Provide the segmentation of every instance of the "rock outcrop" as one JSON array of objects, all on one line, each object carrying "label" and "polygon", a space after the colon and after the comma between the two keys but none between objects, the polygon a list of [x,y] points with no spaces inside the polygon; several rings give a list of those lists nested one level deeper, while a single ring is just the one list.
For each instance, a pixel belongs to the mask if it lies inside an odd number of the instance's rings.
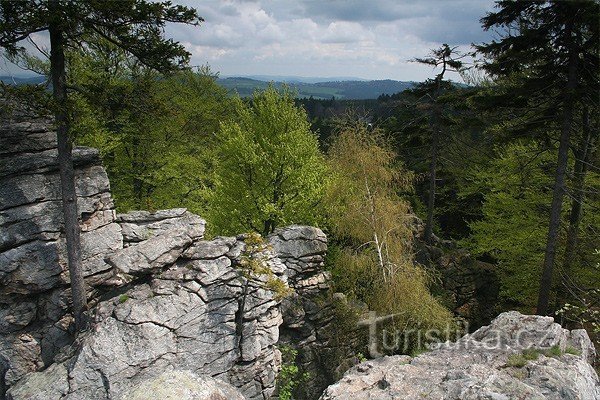
[{"label": "rock outcrop", "polygon": [[[150,380],[167,370],[190,371],[198,375],[216,377],[232,384],[249,399],[268,399],[274,390],[276,374],[280,364],[280,354],[276,346],[282,318],[276,294],[266,288],[267,276],[255,276],[249,281],[240,262],[245,255],[245,236],[216,238],[210,241],[201,240],[202,222],[183,227],[175,226],[145,240],[116,251],[105,258],[120,278],[111,280],[124,286],[108,294],[95,306],[93,329],[80,336],[76,345],[67,348],[72,353],[59,355],[52,366],[44,371],[25,376],[8,391],[8,399],[25,399],[21,393],[33,393],[41,381],[59,399],[122,398],[143,382]],[[315,228],[294,226],[277,232],[275,248],[285,252],[292,251],[296,260],[306,259],[324,251],[327,246],[323,233]],[[294,273],[270,250],[264,250],[266,264],[277,279],[287,282],[287,274],[294,277],[298,271],[296,265]],[[299,231],[308,239],[299,242]]]},{"label": "rock outcrop", "polygon": [[349,314],[366,310],[351,309],[343,293],[332,293],[329,272],[324,270],[324,264],[327,247],[327,239],[323,233],[306,227],[292,227],[277,231],[268,238],[274,251],[286,266],[286,274],[289,286],[294,289],[293,294],[282,301],[281,308],[284,320],[280,328],[279,345],[292,347],[297,353],[296,364],[305,378],[300,381],[295,391],[294,398],[303,399],[317,399],[326,387],[340,378],[342,373],[357,362],[356,352],[365,347],[364,329],[360,328]]},{"label": "rock outcrop", "polygon": [[[66,266],[64,234],[62,230],[62,211],[57,160],[56,139],[50,120],[33,114],[25,109],[18,109],[1,116],[0,133],[0,398],[4,392],[5,386],[13,384],[26,374],[49,365],[58,351],[72,340],[70,333],[71,318],[68,314],[70,297],[68,288],[69,278]],[[100,162],[98,151],[87,148],[75,148],[73,154],[76,169],[78,204],[82,233],[82,254],[85,279],[90,287],[103,285],[112,275],[112,267],[104,261],[104,256],[123,247],[121,228],[117,223],[107,175]]]},{"label": "rock outcrop", "polygon": [[448,399],[474,400],[485,399],[508,400],[514,399],[543,400],[571,399],[576,400],[600,400],[600,385],[597,374],[590,363],[595,357],[594,348],[585,330],[568,331],[553,321],[552,317],[526,316],[513,311],[499,315],[489,326],[483,327],[454,343],[444,343],[434,350],[414,358],[407,356],[391,356],[361,363],[347,372],[341,381],[329,387],[322,396],[320,400],[403,399]]},{"label": "rock outcrop", "polygon": [[211,400],[245,400],[244,396],[235,388],[223,381],[205,376],[200,377],[187,371],[173,371],[163,373],[158,377],[142,383],[131,392],[125,395],[126,400],[198,400],[202,399]]},{"label": "rock outcrop", "polygon": [[95,149],[79,148],[74,149],[85,275],[94,324],[73,343],[68,272],[66,268],[55,136],[49,120],[20,109],[3,118],[0,130],[0,281],[0,398],[18,399],[39,398],[65,399],[124,398],[148,382],[159,382],[164,371],[183,371],[228,382],[249,399],[267,399],[274,392],[276,375],[280,366],[280,353],[277,346],[282,321],[281,300],[268,286],[270,280],[290,281],[301,293],[315,293],[327,287],[327,277],[321,269],[327,245],[325,236],[318,228],[296,226],[280,230],[271,238],[273,251],[265,244],[260,257],[270,272],[258,275],[245,270],[241,259],[254,256],[246,251],[246,236],[220,237],[207,241],[203,239],[205,222],[199,217],[181,209],[115,215],[107,177]]}]

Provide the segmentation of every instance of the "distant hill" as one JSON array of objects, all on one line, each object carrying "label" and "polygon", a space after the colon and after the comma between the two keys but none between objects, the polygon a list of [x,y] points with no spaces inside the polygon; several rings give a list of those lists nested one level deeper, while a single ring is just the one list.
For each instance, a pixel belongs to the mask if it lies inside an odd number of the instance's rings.
[{"label": "distant hill", "polygon": [[[415,82],[388,80],[376,80],[370,81],[352,80],[348,80],[308,83],[307,82],[287,81],[273,81],[275,86],[279,88],[285,84],[297,91],[298,97],[302,98],[329,99],[333,97],[337,99],[374,99],[383,94],[391,95],[411,88],[417,83]],[[218,83],[230,91],[239,93],[240,96],[244,97],[251,96],[254,90],[267,88],[269,84],[268,80],[253,79],[245,77],[228,77],[218,79]]]},{"label": "distant hill", "polygon": [[325,82],[350,81],[368,81],[368,79],[364,79],[355,77],[316,77],[294,76],[270,75],[237,75],[235,76],[231,75],[227,75],[222,78],[247,78],[255,80],[269,82],[273,81],[275,82],[298,83],[309,83],[309,84]]},{"label": "distant hill", "polygon": [[13,85],[33,84],[37,84],[41,83],[45,81],[45,77],[41,76],[20,77],[6,76],[0,76],[0,81],[6,84]]},{"label": "distant hill", "polygon": [[[270,82],[274,82],[275,86],[279,88],[286,84],[296,91],[299,98],[329,99],[333,98],[358,100],[369,99],[375,99],[384,94],[391,95],[409,89],[414,86],[416,82],[388,80],[375,80],[369,81],[356,78],[341,79],[334,81],[320,81],[328,78],[313,78],[289,76],[253,76],[257,79],[246,77],[231,77],[219,78],[217,82],[232,93],[238,92],[241,97],[250,97],[255,90],[267,88]],[[0,80],[7,84],[35,84],[42,83],[45,78],[40,76],[24,77],[0,76]]]}]

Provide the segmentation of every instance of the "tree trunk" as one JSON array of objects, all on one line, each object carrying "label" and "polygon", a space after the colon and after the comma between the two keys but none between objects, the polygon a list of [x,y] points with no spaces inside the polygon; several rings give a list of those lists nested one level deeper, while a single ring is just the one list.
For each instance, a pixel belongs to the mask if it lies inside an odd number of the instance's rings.
[{"label": "tree trunk", "polygon": [[540,287],[537,308],[537,315],[547,315],[552,282],[557,240],[560,227],[562,206],[565,187],[565,179],[573,117],[573,112],[575,99],[574,92],[577,86],[577,52],[572,38],[573,22],[572,20],[566,26],[565,31],[567,47],[569,52],[568,71],[568,76],[565,90],[562,122],[557,164],[550,215],[549,226],[544,261],[540,283]]},{"label": "tree trunk", "polygon": [[434,108],[432,118],[432,132],[431,157],[429,171],[430,180],[429,183],[428,206],[427,218],[425,232],[425,240],[428,244],[432,242],[433,232],[433,225],[435,206],[436,177],[438,152],[439,132],[439,113],[438,104],[433,104]]},{"label": "tree trunk", "polygon": [[85,313],[87,309],[87,302],[82,270],[80,232],[78,217],[74,169],[72,157],[72,144],[69,137],[69,124],[67,110],[66,73],[64,51],[64,36],[59,25],[58,10],[59,6],[56,1],[50,1],[49,6],[50,10],[57,17],[52,20],[49,27],[51,50],[51,76],[53,88],[53,95],[55,102],[55,114],[58,148],[58,159],[60,175],[68,263],[72,293],[73,313],[77,330],[81,331],[87,327],[87,319]]},{"label": "tree trunk", "polygon": [[145,209],[146,205],[143,202],[143,182],[142,177],[145,172],[143,169],[141,158],[145,155],[141,155],[140,142],[139,137],[135,133],[132,139],[131,150],[132,159],[131,157],[131,169],[133,174],[132,179],[132,184],[133,196],[137,209]]},{"label": "tree trunk", "polygon": [[[562,269],[562,274],[566,277],[571,276],[571,267],[577,245],[578,239],[579,227],[581,219],[582,203],[585,197],[584,192],[585,178],[588,168],[592,146],[592,138],[589,117],[589,110],[586,106],[583,111],[582,123],[583,129],[583,141],[580,148],[576,153],[574,172],[572,201],[572,205],[569,218],[569,226],[567,236],[564,259]],[[563,287],[567,284],[563,280],[560,291],[564,296],[565,292]]]}]

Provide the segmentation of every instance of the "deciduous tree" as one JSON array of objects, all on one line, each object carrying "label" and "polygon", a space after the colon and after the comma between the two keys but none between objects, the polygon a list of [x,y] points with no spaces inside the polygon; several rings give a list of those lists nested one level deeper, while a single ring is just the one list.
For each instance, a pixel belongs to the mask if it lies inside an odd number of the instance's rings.
[{"label": "deciduous tree", "polygon": [[236,98],[236,116],[234,121],[223,123],[217,137],[217,153],[215,169],[215,188],[210,198],[208,216],[216,231],[221,234],[232,234],[244,231],[252,231],[267,235],[283,224],[300,223],[318,223],[322,215],[319,208],[326,179],[326,166],[318,145],[316,135],[312,133],[304,110],[295,106],[293,95],[290,91],[279,92],[272,86],[264,91],[256,92],[249,103]]}]

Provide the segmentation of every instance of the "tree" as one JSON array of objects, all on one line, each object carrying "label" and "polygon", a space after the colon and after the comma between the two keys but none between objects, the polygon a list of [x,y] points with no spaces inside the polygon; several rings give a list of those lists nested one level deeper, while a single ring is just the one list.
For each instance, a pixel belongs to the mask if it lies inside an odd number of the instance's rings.
[{"label": "tree", "polygon": [[368,131],[366,124],[360,121],[350,121],[341,126],[328,153],[328,159],[335,177],[328,191],[328,212],[331,228],[336,235],[349,237],[359,242],[359,246],[373,249],[382,281],[387,282],[405,265],[410,264],[412,251],[411,228],[413,222],[409,215],[409,205],[397,195],[397,190],[409,191],[412,185],[413,174],[397,167],[395,157],[395,153],[391,151],[380,131]]},{"label": "tree", "polygon": [[[581,136],[577,144],[573,146],[574,165],[573,170],[572,188],[569,190],[571,199],[571,207],[569,217],[569,224],[562,273],[568,275],[572,264],[577,246],[583,207],[586,197],[592,197],[586,194],[586,180],[590,166],[595,166],[593,164],[597,149],[597,142],[600,132],[598,122],[598,115],[594,117],[590,116],[589,107],[584,105],[581,115]],[[591,121],[595,119],[596,125]]]},{"label": "tree", "polygon": [[73,125],[77,143],[99,148],[111,182],[111,189],[119,211],[124,212],[133,209],[148,209],[184,207],[203,216],[206,210],[206,194],[212,186],[211,178],[212,160],[211,156],[220,122],[229,119],[232,114],[232,102],[225,89],[216,83],[216,76],[207,66],[194,71],[182,71],[164,77],[142,65],[109,43],[101,42],[84,51],[66,54],[70,60],[72,84],[83,88],[82,93],[74,93],[76,112]]},{"label": "tree", "polygon": [[330,243],[342,243],[343,247],[335,259],[332,273],[336,288],[367,304],[370,310],[377,312],[390,327],[389,332],[408,334],[404,343],[405,348],[398,348],[398,344],[385,348],[388,353],[413,351],[422,343],[412,343],[410,334],[434,329],[441,333],[446,329],[452,329],[452,315],[429,292],[430,277],[426,271],[413,261],[414,216],[410,212],[409,204],[398,195],[398,191],[410,191],[414,176],[397,162],[395,154],[380,131],[368,129],[363,121],[350,120],[339,127],[328,153],[328,161],[335,176],[328,188],[325,204],[328,215],[328,224],[332,232]]},{"label": "tree", "polygon": [[552,142],[558,139],[557,157],[545,252],[538,298],[537,313],[543,315],[548,313],[563,201],[566,184],[566,175],[576,107],[584,103],[590,103],[597,110],[599,85],[598,72],[600,68],[599,57],[599,35],[600,5],[595,1],[538,1],[518,2],[503,0],[497,3],[498,11],[489,14],[481,20],[485,30],[496,28],[501,34],[499,39],[477,47],[479,52],[487,58],[484,67],[488,72],[497,77],[509,77],[516,84],[510,93],[501,100],[503,104],[520,105],[523,111],[517,120],[524,122],[521,127],[523,131],[543,128],[551,132],[558,132],[558,137],[551,137]]},{"label": "tree", "polygon": [[533,140],[522,140],[496,146],[494,156],[484,164],[465,170],[466,179],[470,184],[464,192],[477,193],[483,197],[482,217],[470,223],[471,235],[463,241],[472,254],[494,258],[500,279],[500,299],[503,309],[518,309],[524,312],[532,312],[537,298],[537,287],[531,284],[539,275],[548,224],[547,217],[551,195],[552,176],[547,167],[552,161],[552,153],[542,145]]},{"label": "tree", "polygon": [[444,88],[451,87],[450,83],[444,80],[446,73],[450,71],[458,72],[463,67],[463,63],[459,60],[464,56],[457,55],[456,47],[451,48],[448,44],[444,44],[438,49],[433,50],[430,57],[424,58],[418,58],[414,61],[427,65],[433,66],[434,68],[441,67],[440,71],[433,80],[428,80],[419,86],[418,90],[423,91],[430,101],[430,112],[429,123],[431,132],[429,174],[429,188],[427,212],[427,218],[425,230],[425,240],[429,243],[432,241],[435,206],[436,176],[439,153],[439,144],[441,133],[443,127],[442,120],[442,110],[438,100]]},{"label": "tree", "polygon": [[215,230],[221,234],[233,234],[242,231],[252,231],[267,235],[283,224],[298,223],[318,223],[321,216],[318,207],[320,203],[326,178],[326,167],[318,146],[317,137],[312,133],[304,110],[295,106],[292,93],[286,89],[280,93],[272,86],[264,91],[256,92],[250,102],[245,102],[238,97],[235,101],[236,114],[234,121],[223,123],[217,137],[215,169],[215,187],[209,201],[208,218]]},{"label": "tree", "polygon": [[67,83],[68,66],[65,59],[65,50],[72,47],[82,47],[91,38],[100,37],[127,51],[149,67],[163,71],[184,67],[190,55],[181,44],[163,38],[163,28],[167,22],[173,22],[199,25],[202,20],[192,8],[172,5],[170,1],[152,2],[144,0],[92,0],[84,1],[62,0],[36,0],[22,1],[0,0],[0,44],[10,56],[15,56],[24,51],[19,43],[36,32],[48,31],[50,38],[50,71],[53,94],[58,147],[58,155],[69,270],[71,283],[74,317],[78,331],[87,326],[86,316],[87,302],[81,263],[81,250],[72,151],[72,138],[70,134],[69,97]]}]

